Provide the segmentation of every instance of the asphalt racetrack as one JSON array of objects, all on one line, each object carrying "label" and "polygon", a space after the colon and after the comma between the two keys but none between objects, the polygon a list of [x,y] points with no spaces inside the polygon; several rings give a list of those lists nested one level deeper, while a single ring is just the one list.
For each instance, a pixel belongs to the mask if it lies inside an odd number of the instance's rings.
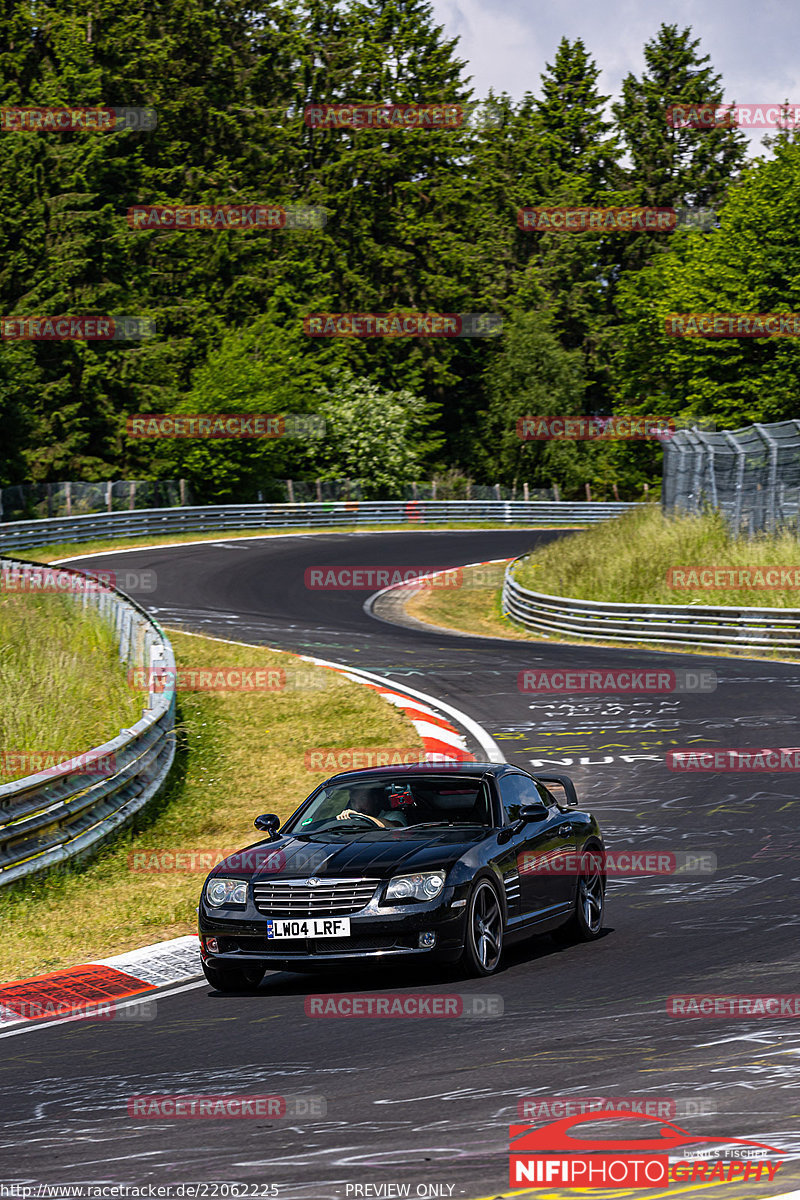
[{"label": "asphalt racetrack", "polygon": [[[377,1187],[409,1185],[408,1196],[494,1197],[508,1190],[508,1131],[521,1099],[638,1098],[692,1132],[761,1140],[790,1153],[773,1183],[724,1184],[724,1195],[769,1197],[800,1188],[800,1018],[676,1018],[667,1014],[667,997],[677,994],[784,994],[798,991],[798,899],[800,891],[798,776],[778,773],[684,774],[666,769],[669,748],[800,747],[799,682],[796,665],[708,656],[457,637],[385,624],[363,611],[367,591],[313,591],[304,585],[305,568],[349,565],[445,567],[515,555],[555,533],[488,531],[296,535],[109,554],[87,560],[87,568],[155,569],[158,590],[137,596],[166,626],[306,653],[367,669],[451,703],[482,724],[512,763],[570,770],[582,802],[598,815],[610,849],[708,852],[717,856],[716,874],[703,877],[646,876],[611,881],[604,936],[597,942],[564,949],[545,936],[511,949],[499,974],[488,980],[457,980],[397,971],[365,976],[268,974],[257,996],[216,994],[205,982],[159,997],[155,1021],[60,1024],[3,1039],[0,1103],[3,1119],[0,1178],[73,1183],[247,1182],[288,1200],[403,1195]],[[715,692],[661,695],[529,696],[517,688],[519,670],[609,667],[711,669],[718,675]],[[305,1016],[304,999],[311,992],[459,993],[502,997],[503,1016],[484,1019],[316,1019]],[[233,1092],[325,1097],[325,1115],[279,1120],[132,1120],[125,1105],[130,1094]],[[669,1195],[718,1195],[717,1184],[670,1187]]]}]

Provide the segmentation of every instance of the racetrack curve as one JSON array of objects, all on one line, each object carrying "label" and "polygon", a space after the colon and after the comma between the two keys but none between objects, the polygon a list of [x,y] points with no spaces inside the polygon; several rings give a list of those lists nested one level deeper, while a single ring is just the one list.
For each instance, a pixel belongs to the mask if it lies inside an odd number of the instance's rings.
[{"label": "racetrack curve", "polygon": [[[357,977],[271,974],[256,996],[220,996],[205,984],[159,998],[155,1022],[66,1024],[3,1039],[0,1109],[3,1113],[0,1180],[169,1184],[202,1180],[276,1184],[286,1200],[345,1200],[359,1184],[440,1185],[442,1197],[496,1196],[508,1186],[508,1131],[521,1097],[647,1097],[691,1132],[758,1139],[792,1152],[773,1184],[726,1185],[725,1197],[772,1196],[799,1187],[800,1024],[797,1019],[675,1019],[665,1013],[668,995],[693,993],[790,993],[797,989],[798,814],[797,778],[790,774],[676,774],[663,761],[669,747],[800,746],[797,665],[638,650],[458,637],[386,625],[363,612],[366,591],[315,591],[303,584],[306,567],[351,565],[443,567],[516,555],[556,532],[484,531],[291,535],[106,554],[72,562],[92,568],[155,570],[157,591],[133,595],[167,626],[310,654],[369,670],[452,703],[485,726],[510,761],[527,768],[560,764],[574,776],[582,803],[597,813],[611,849],[713,851],[719,864],[713,878],[642,877],[611,882],[605,936],[596,943],[562,949],[546,936],[513,948],[497,977],[463,982],[398,971]],[[660,696],[529,696],[517,690],[519,670],[605,667],[713,669],[719,679],[716,692]],[[422,991],[502,996],[503,1017],[479,1020],[309,1019],[303,1009],[308,993]],[[125,1102],[133,1093],[297,1093],[325,1097],[326,1117],[309,1120],[141,1120],[128,1117]]]}]

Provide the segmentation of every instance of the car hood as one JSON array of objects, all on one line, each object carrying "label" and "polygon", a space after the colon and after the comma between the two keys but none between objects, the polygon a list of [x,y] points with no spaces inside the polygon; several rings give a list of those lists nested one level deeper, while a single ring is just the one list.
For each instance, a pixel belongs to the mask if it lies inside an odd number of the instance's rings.
[{"label": "car hood", "polygon": [[327,839],[325,835],[310,835],[280,837],[272,841],[258,843],[226,859],[214,869],[215,875],[233,871],[237,874],[249,874],[255,879],[326,877],[349,877],[367,875],[384,878],[398,872],[448,868],[470,849],[488,836],[489,830],[466,835],[463,830],[448,829],[443,831],[426,830],[416,834],[406,831],[378,831]]}]

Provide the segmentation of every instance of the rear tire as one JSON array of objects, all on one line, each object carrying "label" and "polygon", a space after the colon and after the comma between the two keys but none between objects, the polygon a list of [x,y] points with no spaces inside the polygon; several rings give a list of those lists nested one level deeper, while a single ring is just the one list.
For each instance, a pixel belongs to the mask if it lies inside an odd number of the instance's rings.
[{"label": "rear tire", "polygon": [[496,889],[488,879],[481,878],[472,892],[467,908],[467,917],[464,947],[461,960],[461,968],[471,976],[487,976],[493,974],[498,968],[502,954],[503,942],[503,911]]},{"label": "rear tire", "polygon": [[587,942],[597,939],[601,934],[604,915],[606,878],[603,852],[596,847],[589,847],[585,853],[592,855],[591,860],[584,865],[577,882],[575,902],[573,912],[568,921],[553,932],[553,936],[558,942],[567,943]]},{"label": "rear tire", "polygon": [[257,989],[263,979],[265,968],[256,963],[238,964],[225,962],[214,965],[203,962],[202,968],[207,981],[217,990],[221,992],[230,992],[253,991]]}]

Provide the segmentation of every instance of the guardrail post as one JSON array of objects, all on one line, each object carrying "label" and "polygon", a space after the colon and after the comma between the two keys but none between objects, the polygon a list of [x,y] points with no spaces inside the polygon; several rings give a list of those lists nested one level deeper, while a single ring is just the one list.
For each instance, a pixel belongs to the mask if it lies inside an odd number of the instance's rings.
[{"label": "guardrail post", "polygon": [[133,623],[133,616],[132,611],[126,609],[122,624],[119,648],[119,655],[120,661],[127,661],[129,653]]},{"label": "guardrail post", "polygon": [[154,709],[158,696],[163,695],[164,690],[166,662],[165,649],[162,643],[158,642],[150,645],[148,689],[148,709]]}]

